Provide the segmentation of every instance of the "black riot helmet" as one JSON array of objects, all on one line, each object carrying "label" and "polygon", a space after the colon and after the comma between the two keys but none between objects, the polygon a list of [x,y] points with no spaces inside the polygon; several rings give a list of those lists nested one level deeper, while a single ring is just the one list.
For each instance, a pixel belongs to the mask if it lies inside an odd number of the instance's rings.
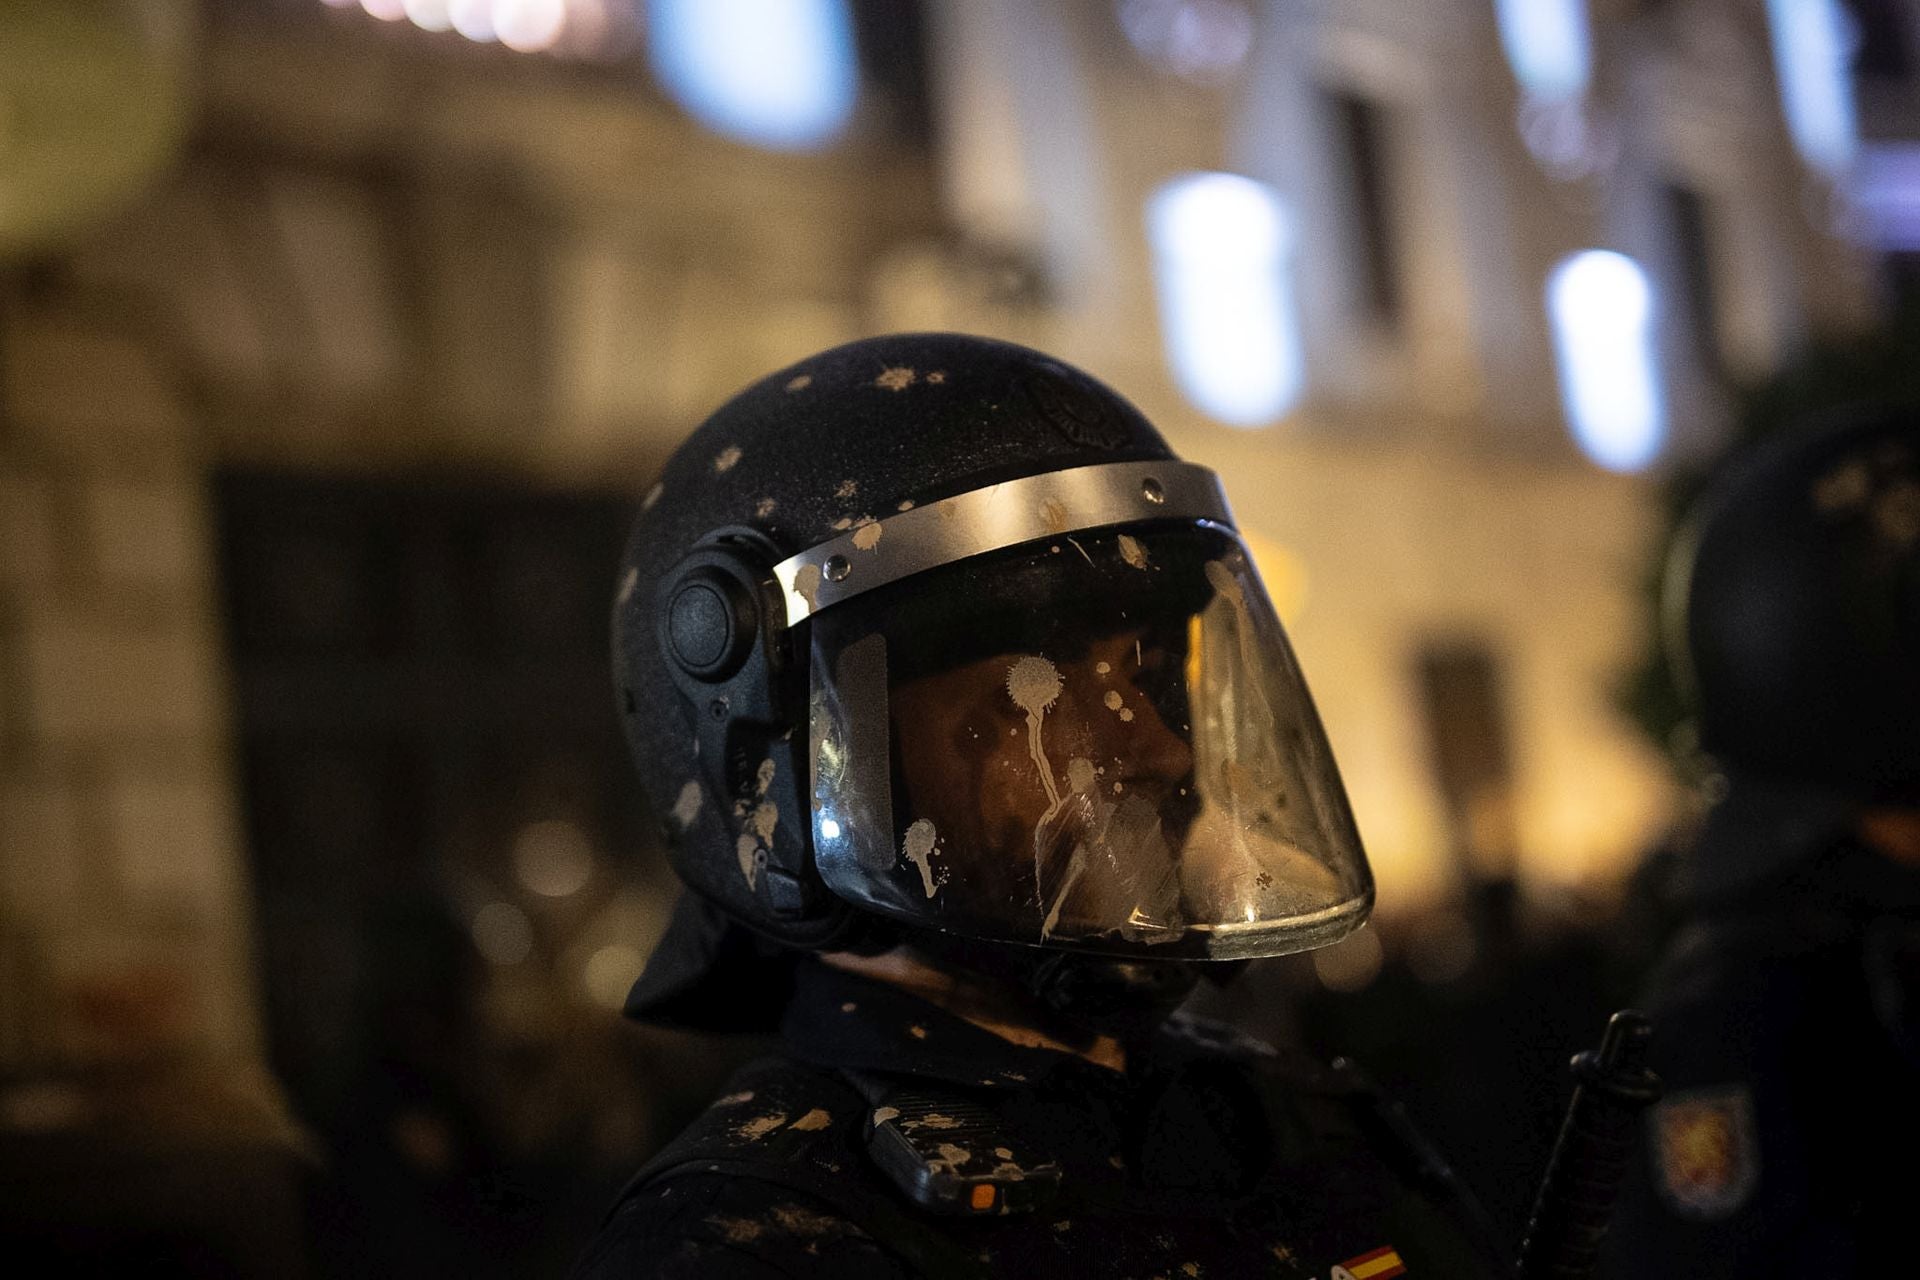
[{"label": "black riot helmet", "polygon": [[712,910],[774,942],[812,950],[841,945],[862,926],[1005,947],[1073,950],[1133,959],[1234,959],[1292,952],[1334,941],[1365,921],[1372,882],[1326,740],[1282,631],[1211,471],[1179,461],[1138,410],[1086,374],[1024,347],[956,334],[874,338],[830,350],[758,381],[720,408],[678,450],[645,500],[624,560],[613,626],[621,716],[680,876]]},{"label": "black riot helmet", "polygon": [[1775,442],[1729,474],[1698,507],[1670,565],[1667,613],[1670,656],[1696,708],[1702,748],[1743,776],[1820,786],[1856,799],[1920,801],[1920,409],[1901,407],[1856,410],[1815,430]]}]

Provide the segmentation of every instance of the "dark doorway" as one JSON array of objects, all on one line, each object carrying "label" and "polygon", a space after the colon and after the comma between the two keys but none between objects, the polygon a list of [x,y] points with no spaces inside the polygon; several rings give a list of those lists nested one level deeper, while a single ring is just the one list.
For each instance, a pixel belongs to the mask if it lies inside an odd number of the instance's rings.
[{"label": "dark doorway", "polygon": [[625,498],[229,471],[217,479],[223,571],[263,990],[273,1064],[320,1148],[325,1170],[313,1202],[312,1240],[321,1274],[520,1275],[563,1271],[622,1180],[698,1101],[709,1065],[689,1062],[686,1049],[621,1024],[614,1007],[668,908],[674,885],[640,801],[612,707],[606,641],[609,602],[631,509]]}]

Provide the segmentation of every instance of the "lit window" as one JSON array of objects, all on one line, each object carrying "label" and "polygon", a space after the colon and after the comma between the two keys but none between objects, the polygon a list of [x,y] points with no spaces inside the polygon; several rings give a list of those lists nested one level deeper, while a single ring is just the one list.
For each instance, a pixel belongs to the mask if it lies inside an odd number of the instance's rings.
[{"label": "lit window", "polygon": [[1797,150],[1808,165],[1831,178],[1843,174],[1853,162],[1857,134],[1850,70],[1854,28],[1838,0],[1768,0],[1775,64],[1786,121]]},{"label": "lit window", "polygon": [[826,143],[844,127],[852,111],[857,90],[853,32],[845,0],[652,0],[649,10],[650,53],[655,71],[666,90],[701,123],[724,135],[759,146],[785,150],[809,149]]},{"label": "lit window", "polygon": [[1246,0],[1118,0],[1117,17],[1131,44],[1155,67],[1200,84],[1220,84],[1231,80],[1243,67],[1253,42],[1254,16]]},{"label": "lit window", "polygon": [[1298,397],[1303,383],[1303,361],[1287,276],[1291,236],[1282,202],[1269,187],[1244,177],[1222,173],[1194,173],[1175,178],[1156,190],[1147,203],[1147,227],[1154,258],[1164,338],[1176,381],[1190,401],[1216,419],[1238,426],[1265,425],[1282,415]]},{"label": "lit window", "polygon": [[1515,77],[1529,97],[1560,102],[1585,95],[1590,73],[1589,34],[1585,0],[1498,0],[1497,15],[1502,42]]},{"label": "lit window", "polygon": [[1564,403],[1575,438],[1590,458],[1609,470],[1628,471],[1644,468],[1658,454],[1664,433],[1661,399],[1653,350],[1653,296],[1644,272],[1631,258],[1610,251],[1590,250],[1571,255],[1555,267],[1548,278],[1546,301],[1552,327]]},{"label": "lit window", "polygon": [[1884,251],[1909,253],[1920,251],[1920,143],[1880,142],[1864,148],[1854,183],[1854,198],[1866,220],[1873,241]]}]

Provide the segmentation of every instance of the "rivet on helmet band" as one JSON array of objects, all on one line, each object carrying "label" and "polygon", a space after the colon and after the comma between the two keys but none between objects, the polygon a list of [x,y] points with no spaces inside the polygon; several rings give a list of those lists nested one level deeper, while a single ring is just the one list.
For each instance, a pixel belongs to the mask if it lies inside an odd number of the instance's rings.
[{"label": "rivet on helmet band", "polygon": [[858,528],[779,563],[773,571],[784,592],[788,625],[867,591],[949,563],[1030,542],[1145,520],[1207,521],[1233,527],[1233,518],[1217,475],[1204,466],[1169,460],[1099,464],[1031,476],[958,494]]}]

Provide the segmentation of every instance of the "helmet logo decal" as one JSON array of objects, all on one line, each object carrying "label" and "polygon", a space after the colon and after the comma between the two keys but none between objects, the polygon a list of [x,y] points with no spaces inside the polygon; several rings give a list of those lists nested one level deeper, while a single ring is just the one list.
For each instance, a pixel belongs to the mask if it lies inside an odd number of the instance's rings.
[{"label": "helmet logo decal", "polygon": [[1037,371],[1028,376],[1025,384],[1033,401],[1047,421],[1070,443],[1088,449],[1117,449],[1128,443],[1129,435],[1123,424],[1115,420],[1107,407],[1059,374]]},{"label": "helmet logo decal", "polygon": [[903,855],[918,868],[926,897],[931,899],[945,878],[944,874],[937,880],[930,860],[936,851],[937,833],[935,824],[929,819],[921,818],[911,824],[905,834],[903,845]]}]

